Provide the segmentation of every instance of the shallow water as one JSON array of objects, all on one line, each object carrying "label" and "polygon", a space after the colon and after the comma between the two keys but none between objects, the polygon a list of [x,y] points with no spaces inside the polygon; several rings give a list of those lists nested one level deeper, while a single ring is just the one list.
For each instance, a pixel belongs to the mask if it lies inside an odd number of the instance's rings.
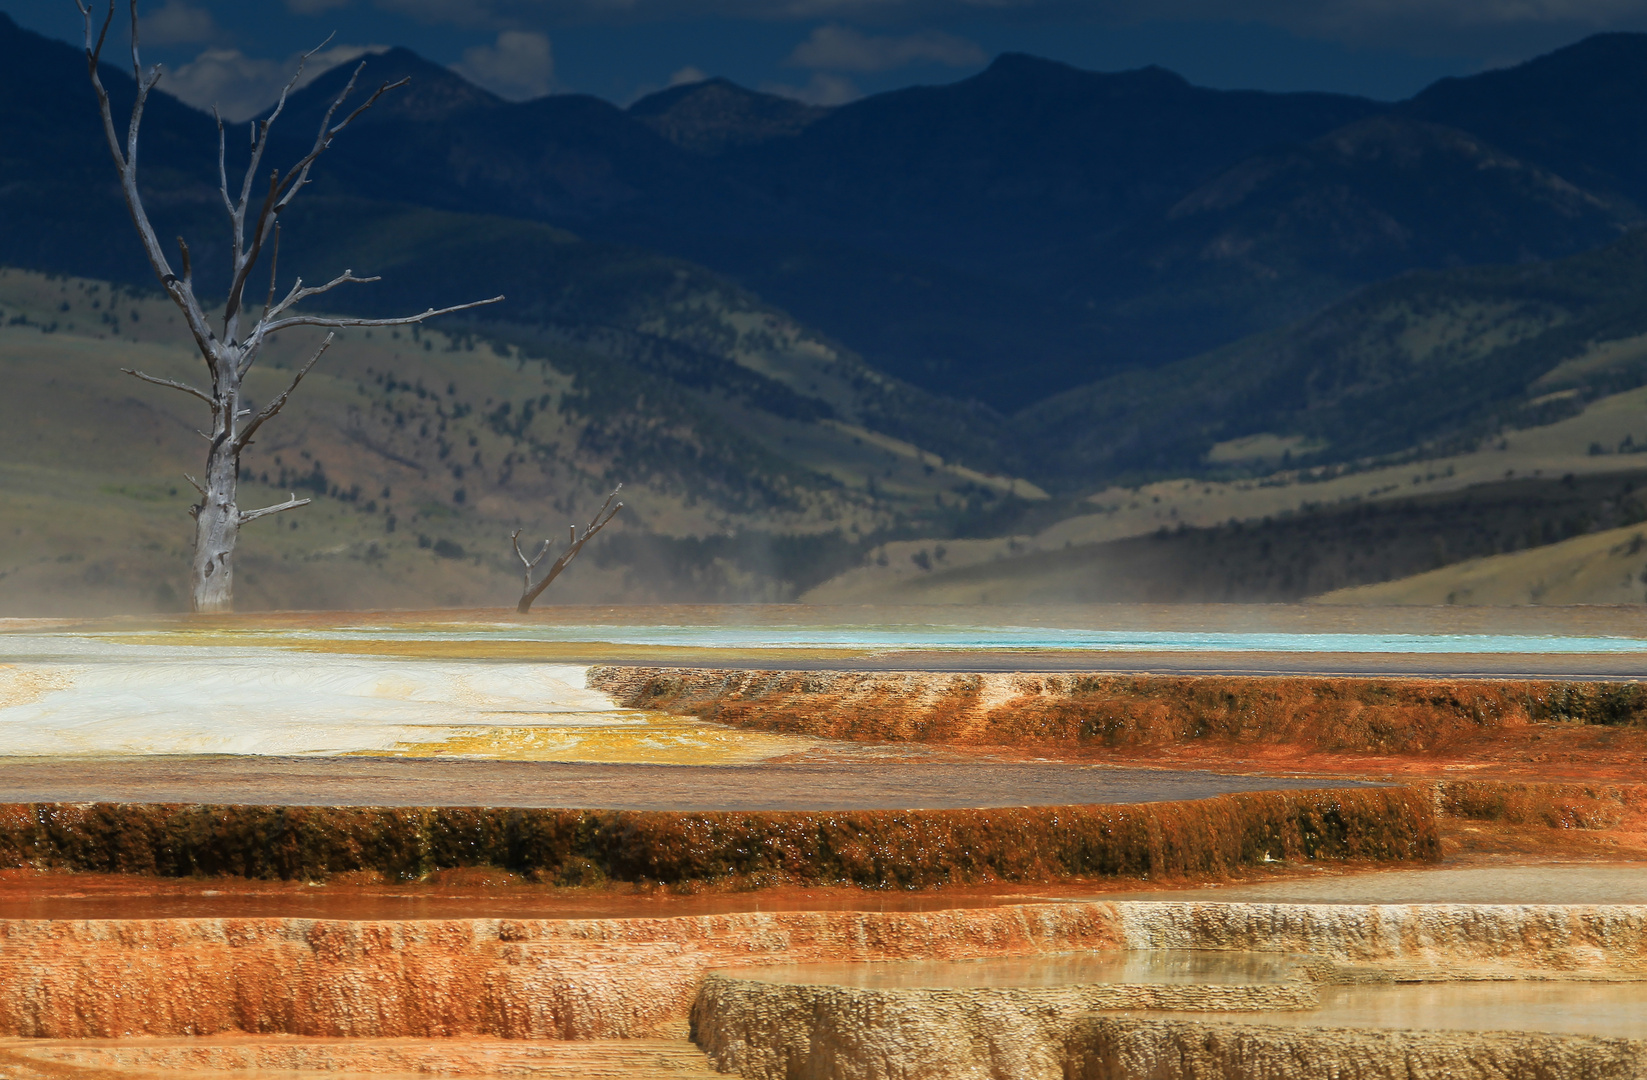
[{"label": "shallow water", "polygon": [[1216,901],[1237,903],[1346,904],[1530,904],[1647,905],[1647,863],[1593,865],[1537,865],[1389,870],[1348,875],[1338,874],[1292,880],[1191,889],[1113,892],[1080,898],[1084,900]]},{"label": "shallow water", "polygon": [[868,989],[937,989],[979,987],[1049,987],[1102,984],[1248,985],[1294,981],[1300,959],[1278,954],[1175,950],[1125,950],[979,959],[806,964],[728,969],[717,972],[731,977],[768,983],[845,986]]},{"label": "shallow water", "polygon": [[[1218,1021],[1282,1026],[1479,1031],[1530,1031],[1599,1036],[1647,1038],[1647,982],[1500,981],[1321,986],[1319,1008],[1253,1012],[1217,1012]],[[1166,950],[1141,950],[975,960],[813,964],[723,970],[721,974],[761,982],[891,989],[1037,988],[1104,984],[1235,985],[1273,984],[1299,980],[1308,958],[1277,954]],[[1208,1013],[1165,1010],[1121,1010],[1114,1014],[1164,1019],[1207,1019]]]},{"label": "shallow water", "polygon": [[[1322,986],[1319,1009],[1287,1012],[1220,1013],[1220,1021],[1292,1027],[1359,1028],[1476,1031],[1523,1031],[1606,1037],[1647,1038],[1647,982],[1617,983],[1519,981],[1511,982],[1458,982],[1394,985]],[[1204,1014],[1132,1011],[1128,1015],[1167,1019],[1205,1019]]]},{"label": "shallow water", "polygon": [[511,622],[428,625],[414,628],[364,624],[307,630],[237,631],[237,635],[251,642],[513,642],[575,643],[748,652],[794,649],[886,651],[985,651],[1220,652],[1460,654],[1598,654],[1647,652],[1647,638],[1626,635],[1495,633],[1310,632],[1069,628],[1019,625],[849,624],[808,626],[594,623],[527,624]]}]

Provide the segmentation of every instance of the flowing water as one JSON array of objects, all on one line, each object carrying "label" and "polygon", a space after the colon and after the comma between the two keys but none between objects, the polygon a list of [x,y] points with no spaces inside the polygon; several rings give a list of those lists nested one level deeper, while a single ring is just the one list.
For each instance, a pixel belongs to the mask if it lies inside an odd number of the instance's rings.
[{"label": "flowing water", "polygon": [[[1604,1037],[1647,1038],[1647,982],[1490,981],[1321,987],[1321,1006],[1313,1010],[1219,1014],[1220,1021],[1291,1027],[1411,1030],[1536,1032]],[[1205,1019],[1204,1014],[1134,1011],[1128,1015],[1183,1019]]]},{"label": "flowing water", "polygon": [[1647,905],[1647,863],[1614,863],[1610,864],[1548,864],[1382,870],[1352,874],[1323,873],[1313,878],[1171,890],[1127,890],[1071,899],[1080,900],[1216,901],[1234,903],[1337,904],[1526,904]]},{"label": "flowing water", "polygon": [[833,985],[882,990],[996,987],[1050,987],[1099,984],[1244,985],[1280,983],[1298,980],[1300,959],[1278,954],[1175,950],[1126,950],[978,959],[805,964],[729,969],[718,973],[739,979],[780,984]]},{"label": "flowing water", "polygon": [[[1582,1035],[1647,1038],[1647,981],[1502,980],[1404,984],[1321,985],[1319,1008],[1217,1012],[1219,1022],[1301,1027],[1543,1032]],[[753,981],[888,990],[1047,987],[1094,985],[1259,985],[1304,980],[1311,958],[1277,954],[1166,950],[1137,950],[971,960],[810,964],[726,970],[720,974]],[[1115,1014],[1164,1019],[1207,1019],[1208,1013],[1133,1009]]]}]

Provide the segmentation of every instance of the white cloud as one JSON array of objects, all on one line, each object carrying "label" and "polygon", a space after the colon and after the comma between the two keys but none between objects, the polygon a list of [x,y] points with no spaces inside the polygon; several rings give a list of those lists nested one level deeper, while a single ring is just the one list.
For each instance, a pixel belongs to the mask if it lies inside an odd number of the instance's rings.
[{"label": "white cloud", "polygon": [[471,47],[465,50],[461,62],[452,65],[453,70],[481,86],[511,100],[524,100],[542,96],[550,92],[554,81],[553,57],[549,37],[542,33],[517,30],[504,30],[498,34],[495,45]]},{"label": "white cloud", "polygon": [[[237,122],[251,118],[273,104],[296,68],[300,54],[282,60],[248,57],[237,49],[208,48],[191,61],[167,72],[160,87],[186,103],[208,111],[215,106],[226,120]],[[297,85],[302,87],[330,69],[368,54],[386,51],[386,46],[336,45],[310,58]]]},{"label": "white cloud", "polygon": [[147,45],[165,45],[207,42],[218,36],[218,29],[211,13],[203,8],[190,7],[184,0],[168,0],[163,6],[141,17],[139,21],[140,40]]},{"label": "white cloud", "polygon": [[919,63],[933,63],[956,67],[980,65],[987,60],[986,54],[975,43],[943,32],[927,31],[901,36],[870,36],[850,27],[828,24],[818,28],[794,50],[786,62],[793,66],[825,70],[871,72],[891,70]]},{"label": "white cloud", "polygon": [[861,90],[848,78],[816,71],[805,86],[799,87],[778,83],[765,83],[759,88],[764,92],[790,98],[814,105],[829,106],[844,104],[863,96]]},{"label": "white cloud", "polygon": [[667,86],[672,87],[691,84],[705,81],[710,77],[701,69],[693,65],[688,65],[671,74]]}]

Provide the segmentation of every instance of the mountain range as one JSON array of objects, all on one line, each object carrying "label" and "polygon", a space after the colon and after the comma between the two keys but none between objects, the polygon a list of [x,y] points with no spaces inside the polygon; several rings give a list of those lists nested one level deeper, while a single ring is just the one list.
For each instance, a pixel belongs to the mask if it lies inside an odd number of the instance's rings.
[{"label": "mountain range", "polygon": [[[978,76],[951,85],[894,91],[828,110],[799,105],[714,80],[662,92],[624,109],[570,94],[515,105],[486,97],[413,54],[398,50],[368,60],[366,77],[410,77],[430,90],[385,110],[329,164],[339,189],[460,211],[483,210],[550,221],[589,237],[634,243],[703,263],[850,346],[878,368],[941,394],[977,400],[1004,414],[1100,377],[1179,359],[1300,318],[1357,287],[1412,269],[1549,259],[1597,247],[1640,220],[1647,167],[1635,145],[1647,93],[1647,36],[1607,34],[1506,72],[1444,82],[1395,106],[1340,95],[1204,90],[1161,68],[1102,75],[1023,55],[1004,55]],[[345,78],[335,71],[306,90],[302,105],[313,111]]]},{"label": "mountain range", "polygon": [[[1342,95],[1208,90],[1157,67],[1105,75],[1010,53],[966,81],[879,94],[834,109],[809,106],[713,80],[670,89],[623,107],[575,94],[508,103],[403,48],[365,58],[363,84],[408,77],[412,84],[378,104],[322,161],[316,194],[540,221],[593,241],[641,247],[713,269],[908,383],[1009,416],[1048,397],[1121,372],[1148,369],[1290,323],[1363,286],[1409,270],[1558,258],[1600,246],[1643,219],[1647,158],[1637,135],[1647,117],[1647,35],[1604,34],[1508,70],[1440,82],[1404,103],[1386,104]],[[99,252],[91,238],[113,225],[79,187],[108,186],[78,53],[0,19],[6,199],[13,221],[34,223],[5,242],[4,261],[137,280],[142,269]],[[145,120],[151,185],[172,187],[172,203],[203,198],[215,167],[210,119],[167,98]],[[278,128],[286,155],[306,144],[320,112],[353,70],[333,69],[294,95]]]}]

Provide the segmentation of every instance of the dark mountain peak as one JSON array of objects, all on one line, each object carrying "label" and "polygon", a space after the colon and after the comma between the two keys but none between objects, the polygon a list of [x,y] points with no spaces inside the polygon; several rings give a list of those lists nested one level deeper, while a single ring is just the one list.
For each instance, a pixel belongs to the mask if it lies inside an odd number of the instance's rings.
[{"label": "dark mountain peak", "polygon": [[1517,64],[1472,75],[1440,79],[1411,100],[1414,105],[1451,101],[1485,93],[1525,97],[1538,93],[1591,93],[1615,91],[1622,84],[1634,87],[1647,80],[1647,33],[1612,32],[1593,35],[1575,43]]},{"label": "dark mountain peak", "polygon": [[1640,134],[1647,126],[1647,33],[1602,33],[1510,68],[1440,80],[1400,107],[1403,112],[1475,133],[1510,152],[1585,186],[1608,189],[1647,204],[1647,143]]},{"label": "dark mountain peak", "polygon": [[666,114],[686,99],[699,97],[708,93],[719,93],[729,95],[760,96],[757,92],[748,90],[723,77],[715,76],[696,81],[673,85],[663,90],[648,94],[633,102],[627,109],[633,116],[644,117]]},{"label": "dark mountain peak", "polygon": [[283,121],[302,126],[318,122],[326,107],[340,93],[359,64],[364,63],[353,97],[344,105],[347,111],[365,100],[380,84],[409,78],[409,84],[386,95],[357,122],[412,121],[426,123],[442,123],[466,113],[503,105],[501,100],[455,73],[401,46],[382,53],[370,54],[330,69],[290,97]]},{"label": "dark mountain peak", "polygon": [[773,139],[794,136],[830,112],[827,108],[809,105],[791,99],[749,90],[723,78],[712,78],[651,94],[630,106],[630,114],[679,147],[695,153],[713,156],[728,148],[753,145]]},{"label": "dark mountain peak", "polygon": [[994,83],[1010,82],[1051,84],[1055,86],[1084,85],[1089,87],[1104,84],[1164,90],[1187,89],[1192,85],[1181,75],[1156,65],[1119,72],[1097,72],[1029,54],[1008,52],[1000,54],[982,73],[974,77],[975,81]]}]

